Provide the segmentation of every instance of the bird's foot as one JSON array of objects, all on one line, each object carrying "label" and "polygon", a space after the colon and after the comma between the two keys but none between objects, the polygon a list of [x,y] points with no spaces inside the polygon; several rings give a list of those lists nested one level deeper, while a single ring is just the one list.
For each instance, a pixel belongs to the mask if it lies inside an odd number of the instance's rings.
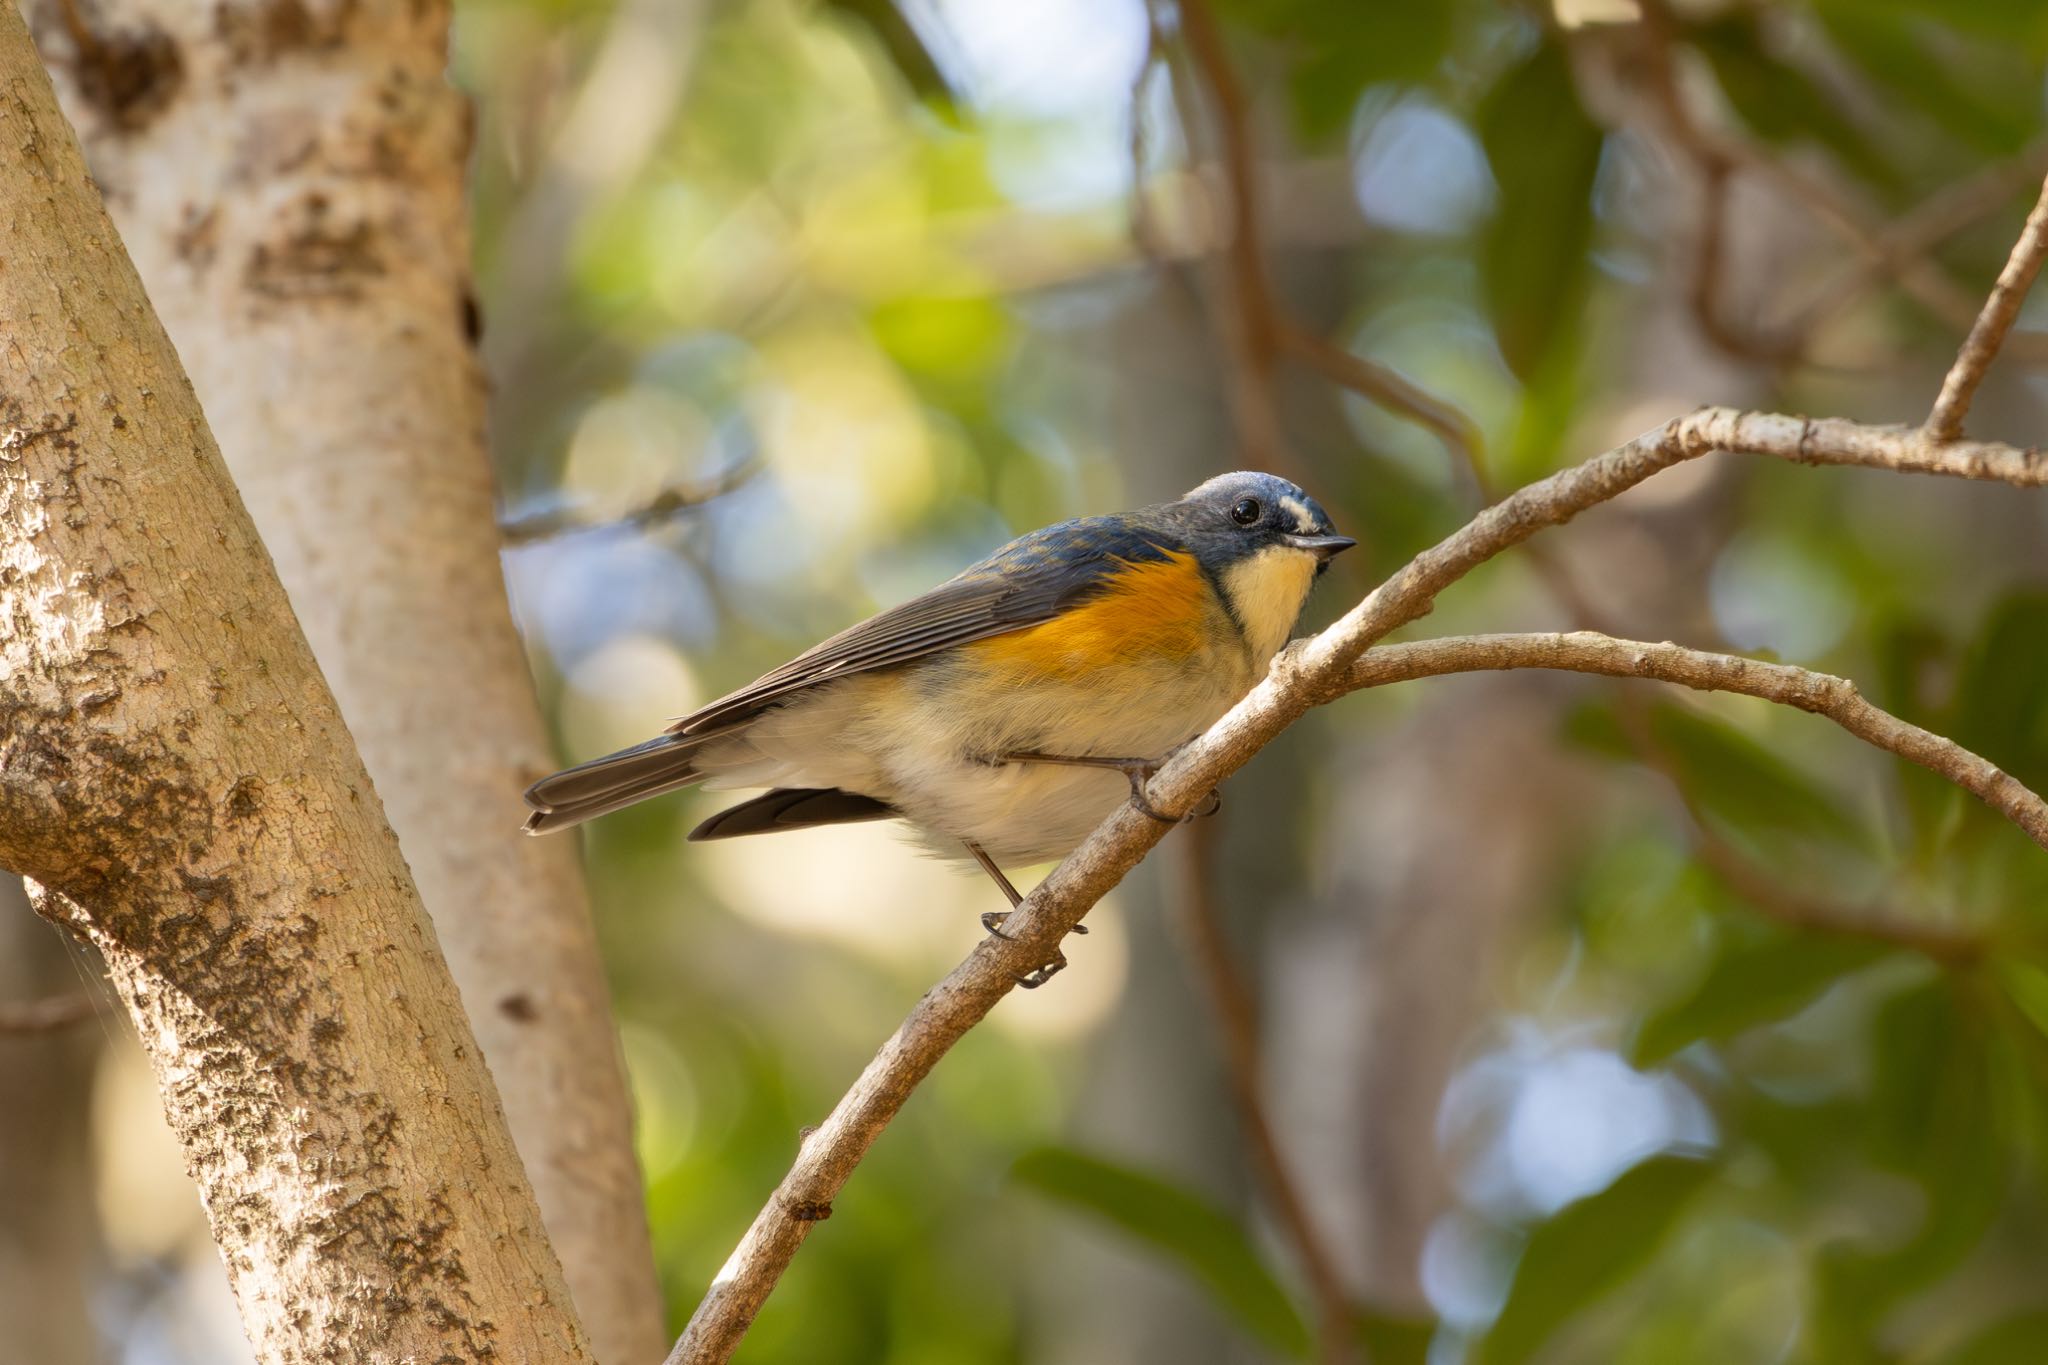
[{"label": "bird's foot", "polygon": [[1019,752],[1004,754],[1002,760],[1008,762],[1032,762],[1103,768],[1124,773],[1130,787],[1132,803],[1144,816],[1168,825],[1184,823],[1215,814],[1221,808],[1220,792],[1212,789],[1193,810],[1180,817],[1169,816],[1152,805],[1147,795],[1147,784],[1184,744],[1177,746],[1160,759],[1150,759],[1060,755],[1037,752]]}]

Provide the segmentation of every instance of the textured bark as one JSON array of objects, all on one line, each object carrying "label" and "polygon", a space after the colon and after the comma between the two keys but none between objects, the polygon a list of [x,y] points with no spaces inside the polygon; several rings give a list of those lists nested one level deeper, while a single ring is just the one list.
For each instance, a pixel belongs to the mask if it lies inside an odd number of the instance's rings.
[{"label": "textured bark", "polygon": [[18,13],[0,5],[0,374],[0,862],[40,883],[40,908],[97,944],[153,1063],[171,1121],[206,1204],[251,1341],[264,1361],[589,1360],[589,1352],[452,980],[381,807],[160,324],[104,210]]},{"label": "textured bark", "polygon": [[237,0],[197,6],[180,0],[44,0],[36,29],[111,210],[194,387],[386,808],[468,1007],[549,1230],[601,1359],[654,1359],[666,1344],[621,1061],[573,841],[523,839],[521,789],[554,766],[501,578],[462,190],[467,105],[445,80],[447,6],[395,0]]}]

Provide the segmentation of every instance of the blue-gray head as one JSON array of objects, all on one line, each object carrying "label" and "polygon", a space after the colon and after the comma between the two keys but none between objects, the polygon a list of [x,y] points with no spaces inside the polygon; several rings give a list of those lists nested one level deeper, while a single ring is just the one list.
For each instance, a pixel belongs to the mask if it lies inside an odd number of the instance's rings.
[{"label": "blue-gray head", "polygon": [[1326,511],[1310,495],[1289,481],[1268,473],[1239,471],[1215,477],[1160,510],[1220,588],[1255,652],[1269,657],[1285,641],[1305,603],[1310,587],[1334,556],[1356,543],[1337,533]]}]

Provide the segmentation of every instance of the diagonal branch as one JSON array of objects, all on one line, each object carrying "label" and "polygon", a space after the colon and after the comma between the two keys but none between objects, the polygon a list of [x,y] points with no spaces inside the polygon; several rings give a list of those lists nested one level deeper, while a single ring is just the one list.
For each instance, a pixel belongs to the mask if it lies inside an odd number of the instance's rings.
[{"label": "diagonal branch", "polygon": [[[2004,482],[2023,487],[2048,486],[2048,454],[1987,442],[1932,443],[1917,430],[1711,408],[1687,415],[1503,498],[1383,583],[1329,629],[1282,652],[1268,676],[1208,731],[1178,752],[1148,785],[1150,806],[1172,817],[1193,812],[1213,789],[1308,709],[1363,685],[1353,677],[1369,647],[1430,610],[1436,596],[1489,559],[1675,465],[1718,449],[1805,464],[1838,464]],[[1030,894],[1005,924],[1005,937],[985,939],[919,1002],[823,1123],[805,1137],[791,1169],[714,1281],[669,1358],[670,1365],[709,1365],[727,1360],[814,1224],[821,1220],[865,1153],[939,1059],[1070,932],[1170,829],[1128,803],[1112,814]],[[1872,707],[1840,680],[1722,656],[1705,656],[1732,691],[1770,685],[1788,702],[1833,718],[1861,737],[1955,778],[2048,847],[2048,804],[1982,759]],[[1665,646],[1622,646],[1642,653],[1642,677],[1677,668]]]},{"label": "diagonal branch", "polygon": [[1924,429],[1930,441],[1952,441],[1961,435],[1963,422],[1976,391],[2017,318],[2020,308],[2048,253],[2048,184],[2044,184],[2042,195],[2026,221],[2025,226],[1944,382]]}]

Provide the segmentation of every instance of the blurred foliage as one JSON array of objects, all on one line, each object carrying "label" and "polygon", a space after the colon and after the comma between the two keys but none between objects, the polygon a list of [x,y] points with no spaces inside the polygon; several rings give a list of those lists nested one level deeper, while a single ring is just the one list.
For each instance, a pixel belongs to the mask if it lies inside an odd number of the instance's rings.
[{"label": "blurred foliage", "polygon": [[[738,491],[640,536],[597,531],[515,552],[509,575],[567,756],[619,745],[1035,524],[1170,495],[1235,462],[1196,178],[1215,145],[1179,55],[1171,7],[1115,2],[461,0],[456,75],[478,98],[477,251],[507,502],[629,508],[663,486],[756,459],[764,471]],[[1470,1040],[1467,1079],[1506,1073],[1519,1094],[1567,1062],[1610,1080],[1578,1097],[1581,1179],[1484,1185],[1472,1150],[1446,1148],[1454,1184],[1412,1313],[1359,1312],[1379,1361],[2007,1362],[2047,1354],[2048,858],[1971,799],[1806,717],[1743,702],[1664,699],[1620,709],[1614,689],[1584,683],[1555,736],[1615,799],[1556,813],[1569,864]],[[1810,365],[1717,354],[1683,303],[1698,209],[1639,89],[1630,4],[1216,0],[1269,160],[1275,281],[1303,320],[1458,403],[1482,425],[1500,481],[1540,476],[1696,403],[1730,401],[1887,420],[1918,417],[1956,340],[1951,326],[1879,284],[1820,329]],[[1317,1315],[1290,1251],[1258,1214],[1201,1030],[1147,1028],[1135,983],[1176,974],[1141,876],[1051,990],[1007,1003],[950,1058],[875,1150],[762,1315],[740,1359],[768,1363],[1300,1358]],[[679,1323],[816,1121],[912,1000],[976,934],[981,885],[913,862],[872,831],[683,850],[679,833],[722,797],[691,795],[608,818],[587,844],[636,1088],[663,1278]],[[1857,677],[1876,700],[2048,785],[2048,611],[2038,503],[2013,492],[1730,464],[1608,538],[1601,591],[1654,613],[1645,630]],[[1831,186],[1874,225],[2041,139],[2048,6],[2002,0],[1676,2],[1670,54],[1688,92],[1736,137]],[[1362,402],[1289,375],[1282,391],[1297,471],[1367,545],[1312,610],[1326,614],[1469,514],[1437,442]],[[1976,938],[1981,955],[1938,963],[1888,943],[1781,923],[1699,863],[1673,781],[1716,834],[1783,886]],[[1737,302],[1779,318],[1855,253],[1798,207],[1747,200]],[[1258,764],[1327,806],[1325,769],[1408,714],[1358,698]],[[1442,631],[1559,621],[1541,588],[1512,560],[1473,577],[1438,607]],[[2029,199],[2023,174],[2003,202],[1929,255],[1973,296],[1995,274]],[[1321,866],[1357,815],[1340,806],[1288,824],[1253,802],[1245,858]],[[2041,399],[2006,367],[1973,418],[2024,441]],[[1129,231],[1134,164],[1156,224],[1187,262],[1149,260]],[[1473,1152],[1510,1151],[1521,1130],[1488,1108]],[[1620,1140],[1619,1095],[1656,1116],[1644,1144]],[[1363,1245],[1359,1208],[1322,1209],[1338,1243]],[[1253,944],[1283,941],[1294,913],[1274,895]],[[1193,1090],[1201,1135],[1152,1115]],[[1142,1086],[1099,1080],[1143,1039]]]}]

